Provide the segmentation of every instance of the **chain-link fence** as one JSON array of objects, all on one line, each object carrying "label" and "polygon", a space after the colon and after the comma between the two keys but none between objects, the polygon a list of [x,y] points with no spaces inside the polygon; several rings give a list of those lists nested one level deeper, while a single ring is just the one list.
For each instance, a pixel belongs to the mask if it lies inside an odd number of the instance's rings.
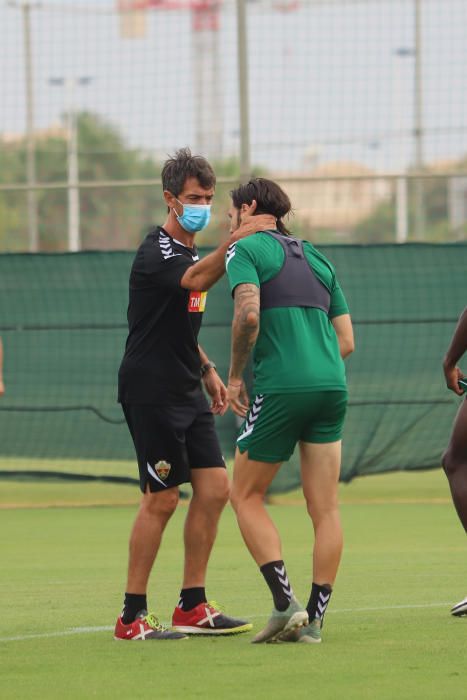
[{"label": "chain-link fence", "polygon": [[453,241],[467,238],[467,41],[467,3],[462,0],[103,0],[91,4],[83,0],[0,0],[2,47],[0,61],[0,251],[133,248],[145,229],[165,216],[159,180],[161,162],[178,147],[187,145],[211,159],[219,178],[212,225],[200,237],[200,243],[211,244],[228,225],[226,215],[229,188],[252,173],[266,174],[282,183],[294,203],[293,231],[318,243],[355,242]]}]

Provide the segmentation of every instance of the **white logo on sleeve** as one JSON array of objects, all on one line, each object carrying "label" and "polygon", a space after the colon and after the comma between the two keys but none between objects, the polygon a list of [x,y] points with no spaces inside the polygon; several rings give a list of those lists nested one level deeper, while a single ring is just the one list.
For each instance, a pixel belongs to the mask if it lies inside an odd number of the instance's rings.
[{"label": "white logo on sleeve", "polygon": [[227,267],[229,263],[235,255],[236,249],[236,243],[232,243],[228,248],[226,254],[226,267]]},{"label": "white logo on sleeve", "polygon": [[175,253],[172,246],[172,241],[171,237],[161,232],[159,236],[159,243],[161,252],[165,260],[181,255],[181,253]]}]

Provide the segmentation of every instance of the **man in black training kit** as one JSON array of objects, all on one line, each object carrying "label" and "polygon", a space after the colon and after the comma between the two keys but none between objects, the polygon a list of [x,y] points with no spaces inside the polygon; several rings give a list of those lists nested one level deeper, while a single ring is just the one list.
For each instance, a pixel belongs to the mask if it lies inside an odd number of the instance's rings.
[{"label": "man in black training kit", "polygon": [[[454,504],[465,531],[467,532],[467,401],[463,399],[455,420],[449,444],[442,458],[442,464],[448,479]],[[465,394],[465,388],[458,381],[466,379],[457,364],[467,350],[467,306],[460,317],[457,326],[443,362],[443,368],[447,387],[459,396]],[[467,597],[451,608],[451,613],[455,616],[467,616]]]},{"label": "man in black training kit", "polygon": [[[224,255],[232,242],[276,223],[271,216],[251,216],[216,250],[200,261],[194,243],[194,234],[208,225],[215,188],[215,175],[209,163],[200,156],[193,156],[188,149],[180,149],[163,167],[162,182],[168,213],[165,223],[151,231],[139,247],[130,274],[128,315],[129,333],[119,373],[118,395],[136,450],[143,496],[130,538],[128,576],[123,612],[116,622],[115,638],[133,640],[166,639],[185,639],[187,634],[230,634],[251,630],[251,623],[227,617],[206,601],[205,584],[207,564],[216,535],[218,520],[229,496],[229,482],[214,426],[213,413],[223,415],[228,407],[226,387],[197,341],[206,301],[206,292],[225,272]],[[179,602],[173,614],[172,629],[165,629],[148,610],[146,595],[149,576],[166,526],[178,503],[179,485],[191,481],[193,492],[184,527],[184,576]],[[209,408],[201,383],[212,400]]]}]

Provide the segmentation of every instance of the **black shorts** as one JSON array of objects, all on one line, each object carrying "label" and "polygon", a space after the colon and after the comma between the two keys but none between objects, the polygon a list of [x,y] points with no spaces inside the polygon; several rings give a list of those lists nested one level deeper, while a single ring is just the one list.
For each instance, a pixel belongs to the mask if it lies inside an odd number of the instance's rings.
[{"label": "black shorts", "polygon": [[188,404],[165,406],[130,404],[122,403],[122,407],[135,447],[139,469],[141,490],[144,494],[148,483],[151,492],[161,491],[191,481],[191,469],[202,468],[225,467],[224,461],[215,429],[214,418],[204,394],[201,394]]}]

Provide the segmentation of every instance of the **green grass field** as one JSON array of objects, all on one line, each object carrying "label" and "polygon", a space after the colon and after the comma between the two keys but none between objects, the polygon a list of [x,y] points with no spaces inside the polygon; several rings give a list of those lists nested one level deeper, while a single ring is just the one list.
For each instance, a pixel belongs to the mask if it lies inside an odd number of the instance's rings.
[{"label": "green grass field", "polygon": [[[467,620],[451,618],[448,608],[467,594],[467,562],[465,537],[450,500],[447,484],[441,470],[422,473],[399,473],[359,479],[341,489],[342,513],[345,531],[345,551],[335,591],[327,616],[321,645],[250,645],[251,633],[228,639],[192,639],[181,642],[118,643],[112,640],[112,628],[121,607],[126,565],[127,541],[138,498],[137,488],[104,484],[0,481],[1,596],[0,633],[0,698],[269,698],[408,698],[465,698],[464,654]],[[267,619],[271,606],[269,593],[241,540],[231,508],[224,513],[210,567],[208,595],[222,604],[230,614],[249,617],[257,631]],[[298,493],[276,499],[269,508],[284,537],[284,556],[297,596],[306,602],[310,573],[311,529]],[[182,563],[181,529],[186,507],[182,504],[170,523],[151,581],[150,598],[154,611],[168,622],[179,591]]]}]

